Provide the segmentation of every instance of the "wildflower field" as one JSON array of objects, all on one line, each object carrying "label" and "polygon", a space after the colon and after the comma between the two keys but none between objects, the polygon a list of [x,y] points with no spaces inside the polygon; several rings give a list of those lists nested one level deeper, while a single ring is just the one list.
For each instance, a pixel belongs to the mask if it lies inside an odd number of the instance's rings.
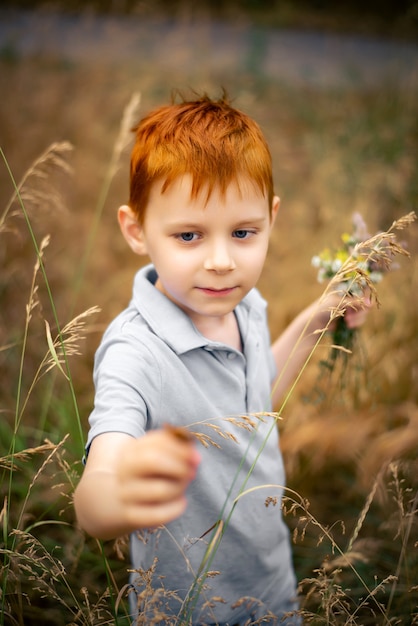
[{"label": "wildflower field", "polygon": [[273,232],[267,263],[258,288],[269,303],[269,322],[273,338],[324,289],[310,260],[322,250],[341,247],[341,234],[351,232],[353,213],[361,214],[371,234],[386,233],[398,219],[395,242],[401,249],[381,283],[374,285],[378,299],[364,327],[353,338],[352,353],[340,352],[330,367],[331,336],[324,336],[280,410],[279,429],[289,480],[283,507],[292,533],[296,571],[300,582],[301,612],[307,625],[418,625],[418,322],[416,298],[418,287],[418,229],[411,213],[417,210],[418,182],[417,74],[401,84],[393,78],[376,84],[358,84],[354,78],[343,85],[315,86],[265,76],[254,46],[252,57],[239,67],[211,67],[210,57],[184,70],[180,51],[177,70],[151,67],[145,57],[113,61],[107,57],[68,58],[49,52],[20,56],[11,46],[0,50],[0,438],[0,625],[128,625],[126,591],[128,560],[125,538],[104,544],[86,537],[76,526],[71,496],[82,469],[83,448],[93,396],[91,375],[94,351],[108,322],[127,304],[139,259],[132,256],[117,228],[116,208],[127,200],[130,130],[137,118],[154,106],[168,101],[174,88],[220,94],[223,85],[237,105],[259,121],[271,146],[277,192],[282,204]]}]

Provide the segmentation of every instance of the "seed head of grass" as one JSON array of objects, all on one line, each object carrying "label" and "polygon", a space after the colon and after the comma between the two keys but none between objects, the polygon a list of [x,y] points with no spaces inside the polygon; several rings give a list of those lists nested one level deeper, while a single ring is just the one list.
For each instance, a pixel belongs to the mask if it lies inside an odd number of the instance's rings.
[{"label": "seed head of grass", "polygon": [[50,326],[47,320],[45,320],[46,336],[49,350],[43,362],[43,373],[46,373],[56,366],[68,379],[67,373],[64,370],[63,366],[66,362],[66,358],[73,355],[80,355],[79,343],[85,338],[86,328],[86,320],[92,315],[97,314],[100,310],[97,306],[93,306],[80,314],[74,318],[62,328],[61,332],[54,339],[52,338]]},{"label": "seed head of grass", "polygon": [[236,434],[230,430],[222,427],[222,422],[230,426],[239,430],[244,430],[248,432],[253,432],[256,428],[259,422],[265,423],[267,418],[273,418],[275,421],[281,419],[277,412],[258,412],[246,415],[228,416],[219,418],[220,424],[207,421],[198,422],[199,428],[203,427],[211,430],[214,436],[212,436],[205,432],[193,430],[189,432],[205,447],[208,448],[211,446],[220,449],[221,445],[218,439],[229,440],[237,444],[238,440]]},{"label": "seed head of grass", "polygon": [[0,467],[9,470],[14,471],[18,468],[17,461],[26,462],[31,461],[34,455],[40,454],[44,454],[45,452],[49,452],[56,449],[56,445],[49,441],[46,441],[45,443],[35,447],[29,448],[23,449],[25,450],[15,452],[14,454],[10,454],[0,457]]},{"label": "seed head of grass", "polygon": [[26,210],[31,218],[66,212],[66,201],[63,192],[62,179],[72,175],[72,168],[68,160],[74,147],[67,141],[53,143],[36,159],[26,171],[6,206],[4,211],[0,218],[0,233],[8,228],[5,220],[9,217],[18,217],[22,215],[20,207],[16,206],[18,201],[24,204]]},{"label": "seed head of grass", "polygon": [[156,568],[159,560],[155,558],[152,566],[146,570],[140,568],[130,571],[135,574],[136,598],[138,609],[138,615],[135,622],[136,626],[151,626],[163,623],[169,626],[175,626],[176,622],[176,618],[169,615],[167,611],[167,603],[171,600],[177,600],[180,606],[181,600],[175,592],[165,589],[162,583],[162,578],[159,577],[158,584],[156,584]]}]

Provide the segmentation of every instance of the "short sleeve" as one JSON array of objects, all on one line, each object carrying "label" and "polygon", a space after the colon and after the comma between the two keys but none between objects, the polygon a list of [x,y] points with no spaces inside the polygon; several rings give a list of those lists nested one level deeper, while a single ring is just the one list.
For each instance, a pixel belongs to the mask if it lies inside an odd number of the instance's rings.
[{"label": "short sleeve", "polygon": [[104,338],[96,353],[94,369],[95,400],[93,410],[89,418],[90,427],[87,444],[88,449],[94,437],[100,434],[111,432],[122,432],[137,438],[142,435],[153,425],[149,423],[149,415],[154,413],[155,405],[160,397],[161,379],[158,365],[149,348],[133,337],[127,330]]}]

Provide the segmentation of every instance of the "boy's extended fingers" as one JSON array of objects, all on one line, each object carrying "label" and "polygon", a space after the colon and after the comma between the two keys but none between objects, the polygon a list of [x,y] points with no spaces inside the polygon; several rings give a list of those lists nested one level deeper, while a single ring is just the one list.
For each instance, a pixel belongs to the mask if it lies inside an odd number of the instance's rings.
[{"label": "boy's extended fingers", "polygon": [[181,437],[167,429],[153,431],[139,439],[130,441],[124,450],[123,458],[119,466],[119,496],[125,512],[125,519],[130,527],[155,526],[176,518],[184,512],[187,502],[185,496],[185,492],[190,482],[195,476],[199,458],[193,441],[189,438]]},{"label": "boy's extended fingers", "polygon": [[183,496],[188,485],[189,481],[172,480],[158,477],[146,477],[127,481],[121,484],[120,493],[121,500],[127,505],[131,504],[135,506],[159,505],[177,500]]},{"label": "boy's extended fingers", "polygon": [[155,527],[165,524],[175,519],[184,513],[187,505],[187,499],[183,496],[180,498],[159,504],[141,504],[141,506],[132,506],[126,509],[126,520],[132,528]]},{"label": "boy's extended fingers", "polygon": [[165,423],[163,427],[166,432],[170,434],[179,441],[188,442],[193,442],[195,439],[193,434],[184,427],[177,426],[167,423]]},{"label": "boy's extended fingers", "polygon": [[148,479],[159,478],[182,481],[189,481],[194,477],[199,460],[199,456],[192,441],[180,439],[167,430],[150,431],[147,435],[136,440],[132,440],[125,448],[119,467],[119,475],[122,480],[139,479],[147,477]]},{"label": "boy's extended fingers", "polygon": [[166,428],[148,432],[144,437],[129,440],[123,448],[117,468],[118,492],[126,527],[131,528],[140,528],[146,526],[156,526],[174,519],[183,513],[187,504],[185,493],[190,482],[195,477],[199,458],[194,442],[188,438],[180,437]]}]

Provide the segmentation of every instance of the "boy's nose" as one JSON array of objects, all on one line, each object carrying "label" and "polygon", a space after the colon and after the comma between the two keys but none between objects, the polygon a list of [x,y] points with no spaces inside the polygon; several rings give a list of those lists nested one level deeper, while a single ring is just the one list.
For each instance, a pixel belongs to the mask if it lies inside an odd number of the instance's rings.
[{"label": "boy's nose", "polygon": [[236,267],[233,257],[226,242],[218,241],[209,246],[204,265],[205,269],[220,272],[230,271]]}]

